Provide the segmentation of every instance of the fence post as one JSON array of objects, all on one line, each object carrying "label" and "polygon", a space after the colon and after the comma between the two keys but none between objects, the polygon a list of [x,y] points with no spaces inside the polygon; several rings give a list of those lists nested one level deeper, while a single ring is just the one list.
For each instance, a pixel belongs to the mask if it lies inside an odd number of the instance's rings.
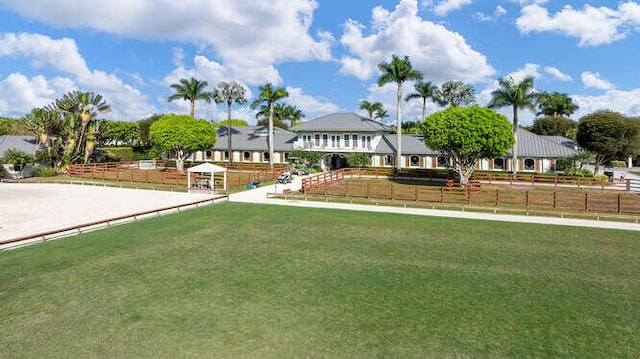
[{"label": "fence post", "polygon": [[556,209],[557,207],[557,192],[554,191],[553,194],[553,208]]},{"label": "fence post", "polygon": [[589,210],[589,193],[587,193],[589,192],[585,193],[585,206],[584,210],[588,212]]},{"label": "fence post", "polygon": [[499,189],[496,189],[496,206],[500,207],[500,193]]},{"label": "fence post", "polygon": [[529,207],[529,191],[526,191],[525,194],[525,208],[528,209]]},{"label": "fence post", "polygon": [[394,198],[394,184],[391,184],[391,199],[393,202]]},{"label": "fence post", "polygon": [[344,182],[345,192],[345,198],[348,197],[349,185],[349,183],[348,182]]},{"label": "fence post", "polygon": [[618,193],[617,200],[617,212],[618,214],[622,213],[621,199],[621,195],[619,194]]},{"label": "fence post", "polygon": [[415,199],[416,203],[419,199],[419,195],[418,186],[416,185],[414,185],[415,197]]},{"label": "fence post", "polygon": [[445,203],[445,192],[444,187],[441,187],[441,203]]}]

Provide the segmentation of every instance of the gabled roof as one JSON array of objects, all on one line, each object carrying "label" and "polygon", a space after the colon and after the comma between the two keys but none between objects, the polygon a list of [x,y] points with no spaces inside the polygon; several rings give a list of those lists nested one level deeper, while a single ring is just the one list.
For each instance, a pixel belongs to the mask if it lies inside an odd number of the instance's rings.
[{"label": "gabled roof", "polygon": [[[238,126],[232,128],[232,150],[237,151],[268,151],[268,126]],[[296,135],[289,131],[280,128],[274,127],[274,151],[284,152],[292,150]],[[218,129],[218,136],[216,144],[213,147],[214,150],[219,150],[223,151],[228,149],[227,130],[227,126],[220,126]]]},{"label": "gabled roof", "polygon": [[30,155],[34,155],[36,151],[40,146],[37,142],[32,136],[20,135],[4,135],[0,137],[0,157],[2,157],[7,150],[12,149],[16,149],[24,152]]},{"label": "gabled roof", "polygon": [[187,171],[189,172],[206,173],[225,172],[228,170],[224,167],[223,167],[207,162],[188,168]]},{"label": "gabled roof", "polygon": [[337,113],[323,116],[313,120],[303,122],[296,127],[297,132],[325,131],[330,132],[387,132],[392,131],[390,127],[354,113]]},{"label": "gabled roof", "polygon": [[[575,155],[576,151],[576,144],[569,139],[561,136],[541,136],[533,133],[522,128],[518,128],[517,136],[518,153],[518,157],[558,158],[571,157]],[[511,149],[507,153],[512,154]]]}]

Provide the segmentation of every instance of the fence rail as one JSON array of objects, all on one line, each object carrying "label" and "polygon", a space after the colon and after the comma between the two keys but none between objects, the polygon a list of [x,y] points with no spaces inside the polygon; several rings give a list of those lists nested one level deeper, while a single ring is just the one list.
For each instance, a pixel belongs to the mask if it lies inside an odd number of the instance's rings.
[{"label": "fence rail", "polygon": [[485,189],[478,187],[436,187],[364,181],[342,181],[348,177],[345,171],[333,174],[329,173],[308,180],[307,187],[303,188],[305,196],[318,197],[326,199],[367,200],[377,200],[418,203],[428,205],[464,205],[488,208],[497,208],[518,210],[588,212],[594,212],[633,215],[640,215],[640,196],[627,193],[593,193],[585,192],[521,190]]},{"label": "fence rail", "polygon": [[[169,167],[167,161],[156,161],[156,170],[150,170],[140,169],[138,161],[132,162],[114,162],[90,164],[81,164],[71,165],[68,172],[69,176],[95,180],[156,184],[168,185],[187,188],[188,175],[186,171],[178,171],[174,168]],[[275,180],[279,174],[289,169],[286,165],[276,165],[271,168],[267,165],[259,164],[234,164],[228,168],[227,188],[243,188],[254,180],[265,182]],[[222,174],[216,174],[217,181],[222,181]]]},{"label": "fence rail", "polygon": [[222,195],[220,196],[179,205],[172,206],[125,215],[97,221],[90,222],[48,231],[19,237],[7,240],[0,241],[0,246],[5,246],[15,244],[14,246],[0,248],[2,250],[29,244],[36,242],[32,240],[40,239],[37,242],[46,242],[47,240],[56,239],[75,234],[81,234],[84,230],[88,231],[110,226],[114,224],[121,224],[131,220],[136,221],[139,219],[171,213],[180,211],[180,209],[193,207],[198,208],[201,204],[214,203],[228,198],[228,195]]}]

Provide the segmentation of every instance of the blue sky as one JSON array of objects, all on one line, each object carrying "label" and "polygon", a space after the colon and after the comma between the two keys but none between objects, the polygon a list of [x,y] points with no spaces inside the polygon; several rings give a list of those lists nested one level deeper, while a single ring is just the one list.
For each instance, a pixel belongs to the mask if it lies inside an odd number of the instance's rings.
[{"label": "blue sky", "polygon": [[[414,66],[429,80],[439,85],[448,80],[459,80],[475,86],[478,104],[486,105],[499,77],[534,77],[537,90],[567,92],[580,107],[573,119],[599,109],[610,109],[632,116],[640,116],[640,75],[635,57],[640,47],[640,3],[636,1],[500,0],[392,0],[376,1],[298,0],[250,1],[246,0],[194,0],[187,2],[164,0],[112,0],[107,4],[92,0],[59,0],[52,6],[42,0],[0,0],[0,116],[19,117],[75,89],[101,93],[113,109],[106,117],[117,120],[136,121],[155,113],[187,113],[187,104],[182,101],[167,102],[171,84],[192,76],[209,82],[211,90],[220,81],[236,80],[247,86],[249,101],[255,97],[258,87],[268,81],[288,89],[290,97],[285,101],[302,109],[308,120],[331,112],[357,112],[360,100],[381,101],[390,114],[395,114],[395,86],[377,87],[377,64],[391,59],[392,54],[409,55]],[[226,118],[226,108],[213,104],[197,103],[195,116],[217,121]],[[418,120],[421,113],[421,101],[403,103],[403,120]],[[254,112],[247,107],[234,108],[234,116],[255,123]],[[533,121],[533,115],[525,112],[521,121],[525,126]],[[429,104],[428,114],[440,110],[438,106]],[[406,83],[405,94],[413,90],[413,83]]]}]

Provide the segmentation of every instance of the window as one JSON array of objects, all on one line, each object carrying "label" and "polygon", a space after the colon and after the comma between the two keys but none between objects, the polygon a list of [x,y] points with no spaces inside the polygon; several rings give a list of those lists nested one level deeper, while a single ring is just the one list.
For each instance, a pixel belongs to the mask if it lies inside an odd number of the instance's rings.
[{"label": "window", "polygon": [[229,153],[228,151],[224,151],[223,154],[223,160],[225,160],[225,161],[229,159]]},{"label": "window", "polygon": [[370,149],[371,145],[371,136],[367,135],[368,136],[363,135],[362,137],[361,135],[361,147],[366,149]]},{"label": "window", "polygon": [[384,165],[387,166],[394,166],[395,164],[395,156],[393,155],[386,155],[384,158]]},{"label": "window", "polygon": [[337,146],[337,142],[339,142],[339,137],[338,137],[334,135],[332,135],[331,138],[331,146],[332,148],[336,148]]},{"label": "window", "polygon": [[505,169],[504,168],[505,162],[504,164],[504,159],[494,159],[493,161],[494,169],[501,170]]},{"label": "window", "polygon": [[353,136],[352,134],[352,138],[353,148],[357,148],[358,139],[358,135],[354,134]]},{"label": "window", "polygon": [[315,134],[315,146],[318,147],[320,146],[320,136],[319,134]]},{"label": "window", "polygon": [[419,156],[413,155],[410,158],[410,166],[414,167],[418,167],[420,164],[420,160]]},{"label": "window", "polygon": [[207,160],[211,160],[212,156],[212,151],[208,150],[205,153],[205,159]]},{"label": "window", "polygon": [[264,152],[263,155],[263,157],[265,161],[269,161],[270,160],[270,156],[269,152]]},{"label": "window", "polygon": [[535,160],[533,159],[525,159],[524,162],[524,169],[527,171],[534,171],[535,169]]},{"label": "window", "polygon": [[441,157],[437,157],[437,167],[441,168],[445,168],[448,167],[448,163],[447,158],[439,156]]},{"label": "window", "polygon": [[351,135],[345,134],[344,137],[344,146],[345,148],[349,148],[349,138],[350,140],[349,136]]},{"label": "window", "polygon": [[323,147],[328,147],[328,136],[327,134],[323,134],[322,137],[323,142],[322,143]]},{"label": "window", "polygon": [[243,151],[243,160],[246,161],[250,161],[251,159],[251,153],[249,151],[245,151],[244,153]]}]

